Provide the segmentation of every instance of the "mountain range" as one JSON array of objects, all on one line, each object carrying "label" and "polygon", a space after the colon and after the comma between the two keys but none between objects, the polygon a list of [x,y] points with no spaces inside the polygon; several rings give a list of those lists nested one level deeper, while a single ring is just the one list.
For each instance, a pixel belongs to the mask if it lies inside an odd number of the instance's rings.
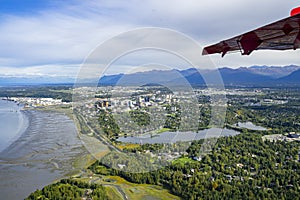
[{"label": "mountain range", "polygon": [[288,66],[280,67],[270,66],[272,67],[264,66],[241,67],[237,69],[232,69],[227,67],[216,70],[198,70],[194,68],[183,70],[155,70],[130,74],[121,74],[104,76],[99,80],[99,85],[142,85],[151,84],[174,85],[180,85],[184,83],[188,83],[194,86],[206,85],[205,80],[211,80],[208,82],[213,82],[217,74],[220,74],[225,85],[255,86],[271,86],[294,85],[300,85],[300,66],[292,65]]},{"label": "mountain range", "polygon": [[[221,75],[224,85],[249,86],[271,86],[294,85],[300,85],[300,66],[292,65],[280,67],[276,66],[260,66],[242,67],[235,69],[226,67],[212,70],[198,70],[194,68],[179,70],[175,69],[171,70],[155,70],[143,72],[139,72],[130,74],[119,74],[103,76],[99,81],[99,85],[131,85],[138,86],[150,84],[173,85],[180,85],[188,83],[194,86],[199,86],[207,84],[204,79],[211,83],[215,81],[217,74]],[[51,84],[73,84],[76,78],[60,77],[10,77],[0,76],[0,86],[19,85],[28,85]],[[84,81],[88,83],[89,79]],[[93,80],[89,81],[93,83]]]}]

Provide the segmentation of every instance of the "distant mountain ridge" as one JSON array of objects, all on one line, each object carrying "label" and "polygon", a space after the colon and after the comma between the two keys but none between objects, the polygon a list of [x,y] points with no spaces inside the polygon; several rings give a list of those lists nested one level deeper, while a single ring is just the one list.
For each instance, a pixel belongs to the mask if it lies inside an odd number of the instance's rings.
[{"label": "distant mountain ridge", "polygon": [[287,76],[283,77],[279,79],[278,78],[278,82],[285,83],[291,83],[298,84],[300,82],[299,78],[300,80],[300,69],[298,70],[293,72]]},{"label": "distant mountain ridge", "polygon": [[296,71],[300,69],[300,66],[292,65],[287,66],[282,67],[276,66],[252,66],[248,68],[244,67],[239,68],[239,69],[243,69],[246,71],[252,72],[252,73],[264,75],[269,76],[276,78],[280,78],[288,75],[295,71]]},{"label": "distant mountain ridge", "polygon": [[[221,76],[225,85],[251,85],[255,86],[270,85],[295,84],[300,84],[300,66],[292,65],[282,67],[278,67],[270,66],[272,67],[263,66],[241,67],[237,69],[233,69],[225,67],[218,69],[219,73]],[[109,81],[106,80],[113,80],[114,74],[111,79],[107,78],[111,76],[105,76],[100,79],[99,84],[102,85],[108,85],[108,83],[112,85],[139,85],[152,84],[157,83],[165,85],[173,85],[187,83],[191,84],[193,86],[206,84],[203,78],[204,77],[208,78],[209,80],[213,80],[216,75],[216,70],[198,70],[194,68],[183,70],[170,70],[164,71],[156,70],[144,72],[140,72],[132,74],[126,74],[118,75],[118,79],[115,79],[115,82]]]}]

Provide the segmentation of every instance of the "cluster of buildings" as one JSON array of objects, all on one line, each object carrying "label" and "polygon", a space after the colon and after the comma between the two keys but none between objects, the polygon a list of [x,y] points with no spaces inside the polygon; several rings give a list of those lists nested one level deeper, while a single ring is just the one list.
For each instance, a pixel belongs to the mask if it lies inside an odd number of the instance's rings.
[{"label": "cluster of buildings", "polygon": [[22,104],[26,107],[41,107],[48,106],[59,105],[68,104],[70,103],[62,102],[62,99],[44,98],[40,98],[22,97],[9,97],[11,98],[7,98],[7,100],[17,102]]},{"label": "cluster of buildings", "polygon": [[121,113],[142,108],[148,108],[150,107],[163,109],[164,105],[169,105],[173,103],[179,103],[183,98],[187,98],[188,95],[176,93],[172,94],[169,92],[161,91],[156,88],[152,90],[147,90],[138,88],[128,87],[115,87],[111,88],[98,88],[98,91],[93,90],[90,88],[77,88],[76,94],[79,98],[77,99],[82,99],[82,102],[76,103],[77,107],[83,115],[87,120],[92,121],[96,119],[98,115],[98,110],[108,110],[113,113]]},{"label": "cluster of buildings", "polygon": [[178,103],[181,101],[179,99],[174,97],[174,95],[170,94],[156,95],[158,94],[145,94],[143,95],[138,95],[133,97],[127,96],[123,97],[117,96],[119,97],[102,98],[104,99],[96,98],[95,101],[95,107],[98,109],[109,109],[113,112],[119,112],[126,111],[135,110],[139,108],[144,108],[154,106],[160,106],[165,104]]},{"label": "cluster of buildings", "polygon": [[[90,91],[95,95],[88,94],[87,90],[82,92],[83,101],[75,104],[76,108],[89,123],[97,126],[99,114],[103,109],[113,114],[114,118],[118,124],[122,124],[121,128],[123,132],[138,133],[143,132],[143,133],[151,131],[161,123],[160,119],[164,120],[167,113],[168,113],[167,108],[174,114],[179,109],[182,104],[186,104],[191,100],[190,96],[185,91],[172,93],[163,89],[156,88],[147,89],[143,88],[120,87],[112,88],[99,88],[98,91]],[[142,128],[135,123],[131,123],[134,119],[128,117],[130,111],[140,110],[151,113],[152,118],[155,114],[156,118],[151,120],[151,126],[146,126]],[[87,96],[90,98],[83,98]],[[77,94],[81,94],[79,91]]]},{"label": "cluster of buildings", "polygon": [[268,140],[273,142],[273,141],[277,142],[275,141],[284,141],[289,142],[296,141],[300,141],[300,133],[290,132],[291,133],[283,134],[279,134],[267,135],[263,136],[263,140]]},{"label": "cluster of buildings", "polygon": [[[172,91],[167,88],[159,86],[140,87],[120,86],[114,87],[100,87],[96,88],[86,87],[78,88],[74,91],[79,102],[74,102],[75,107],[90,123],[97,122],[100,110],[108,110],[110,113],[117,114],[117,116],[122,117],[122,114],[127,112],[141,109],[153,113],[161,113],[157,115],[163,115],[169,112],[176,113],[180,110],[185,113],[194,113],[194,109],[202,105],[199,100],[199,97],[214,95],[222,91],[215,89],[200,89],[188,90],[176,89],[176,91]],[[223,105],[223,102],[214,102],[218,106]],[[123,119],[117,119],[122,121]],[[212,104],[213,102],[208,102]]]}]

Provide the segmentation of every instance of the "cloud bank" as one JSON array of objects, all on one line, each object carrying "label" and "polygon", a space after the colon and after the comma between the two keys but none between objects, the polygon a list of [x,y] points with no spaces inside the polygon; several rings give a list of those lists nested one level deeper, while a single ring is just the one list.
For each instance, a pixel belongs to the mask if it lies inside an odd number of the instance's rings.
[{"label": "cloud bank", "polygon": [[[39,7],[33,13],[24,8],[24,12],[18,12],[8,11],[0,15],[0,76],[26,75],[75,76],[81,64],[93,49],[108,39],[123,32],[142,27],[159,27],[172,29],[187,35],[197,41],[200,46],[208,45],[244,32],[260,26],[288,16],[291,9],[298,6],[296,1],[289,0],[285,1],[277,0],[248,0],[244,1],[234,0],[223,1],[219,0],[189,0],[185,1],[177,0],[153,0],[147,1],[131,0],[125,1],[121,0],[103,1],[89,0],[83,1],[73,0],[68,2],[52,1],[51,6]],[[238,54],[231,54],[221,59],[219,55],[210,56],[217,67],[227,66],[234,67],[256,65],[277,65],[300,64],[299,60],[300,50],[283,52],[267,51],[254,52],[251,56],[242,56]],[[145,63],[150,62],[148,58],[155,55],[149,56],[136,55],[117,63],[121,66],[135,65],[137,60],[145,59]],[[180,41],[173,41],[166,37],[157,39],[168,40],[180,46]],[[167,58],[158,54],[156,60],[163,60]],[[136,38],[128,38],[128,42],[136,42]],[[117,48],[121,44],[116,44],[112,48]],[[122,66],[119,71],[122,72]]]}]

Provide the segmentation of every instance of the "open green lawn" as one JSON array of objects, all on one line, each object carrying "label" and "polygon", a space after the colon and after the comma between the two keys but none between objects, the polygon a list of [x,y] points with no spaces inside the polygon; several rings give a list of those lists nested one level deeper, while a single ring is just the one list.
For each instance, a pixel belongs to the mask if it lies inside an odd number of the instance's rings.
[{"label": "open green lawn", "polygon": [[169,191],[159,186],[150,185],[146,184],[137,184],[129,182],[122,178],[117,176],[108,176],[110,180],[114,180],[116,181],[112,184],[116,184],[120,186],[126,194],[127,195],[129,199],[136,200],[143,200],[147,199],[152,200],[168,200],[170,199],[179,200],[180,198],[171,194],[170,193]]},{"label": "open green lawn", "polygon": [[180,200],[181,198],[172,194],[167,190],[163,188],[160,186],[145,184],[137,184],[129,182],[122,178],[118,176],[93,176],[91,179],[90,177],[84,178],[79,178],[79,180],[86,182],[92,182],[103,185],[107,190],[107,193],[110,198],[114,200],[123,200],[122,195],[118,189],[118,188],[122,190],[126,195],[128,199],[135,200]]},{"label": "open green lawn", "polygon": [[113,200],[123,200],[122,196],[117,190],[114,186],[104,186],[106,190],[108,197]]},{"label": "open green lawn", "polygon": [[192,162],[196,162],[190,158],[186,157],[182,157],[184,158],[179,158],[173,161],[172,164],[176,164],[185,165],[187,163]]},{"label": "open green lawn", "polygon": [[167,128],[163,128],[159,130],[158,129],[157,133],[161,133],[169,131],[171,131],[171,129]]}]

